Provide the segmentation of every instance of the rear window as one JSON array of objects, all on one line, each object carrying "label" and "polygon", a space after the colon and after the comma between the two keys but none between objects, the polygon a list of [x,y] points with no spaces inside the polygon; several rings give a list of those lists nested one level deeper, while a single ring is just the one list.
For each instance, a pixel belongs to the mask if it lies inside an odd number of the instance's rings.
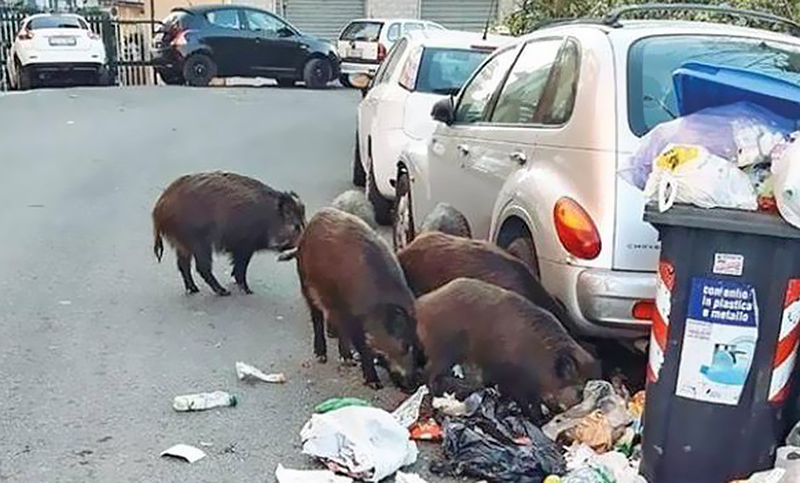
[{"label": "rear window", "polygon": [[347,26],[340,36],[340,40],[353,41],[361,41],[374,42],[378,41],[383,23],[381,22],[354,22]]},{"label": "rear window", "polygon": [[456,94],[468,78],[483,60],[490,54],[486,51],[463,49],[425,48],[421,60],[415,90],[419,92],[441,94]]},{"label": "rear window", "polygon": [[28,25],[28,29],[32,30],[41,29],[56,29],[60,28],[69,29],[88,29],[87,23],[78,17],[66,16],[47,16],[43,17],[32,18]]},{"label": "rear window", "polygon": [[746,68],[762,74],[772,75],[800,85],[800,47],[790,44],[738,37],[703,35],[673,35],[649,37],[635,42],[629,50],[628,73],[628,109],[630,127],[634,134],[641,137],[661,123],[672,119],[678,112],[677,103],[671,74],[683,64],[690,61],[703,62],[727,67]]}]

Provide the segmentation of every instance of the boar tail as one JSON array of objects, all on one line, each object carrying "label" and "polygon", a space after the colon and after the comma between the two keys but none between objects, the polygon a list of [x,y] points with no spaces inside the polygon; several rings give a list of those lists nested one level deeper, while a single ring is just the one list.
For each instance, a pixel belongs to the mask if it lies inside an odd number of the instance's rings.
[{"label": "boar tail", "polygon": [[161,262],[163,254],[164,248],[163,243],[163,239],[160,231],[157,228],[155,231],[154,249],[153,247],[154,253],[159,263]]}]

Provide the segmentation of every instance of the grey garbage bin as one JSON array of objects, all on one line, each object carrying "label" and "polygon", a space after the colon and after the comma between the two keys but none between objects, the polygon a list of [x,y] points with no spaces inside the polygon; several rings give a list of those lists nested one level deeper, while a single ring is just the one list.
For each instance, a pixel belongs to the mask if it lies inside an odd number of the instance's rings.
[{"label": "grey garbage bin", "polygon": [[790,429],[789,396],[793,386],[800,314],[800,232],[777,216],[763,213],[718,209],[707,210],[679,204],[660,214],[655,204],[648,204],[643,218],[659,230],[661,246],[656,299],[648,366],[641,472],[651,483],[724,483],[772,467],[776,448]]}]

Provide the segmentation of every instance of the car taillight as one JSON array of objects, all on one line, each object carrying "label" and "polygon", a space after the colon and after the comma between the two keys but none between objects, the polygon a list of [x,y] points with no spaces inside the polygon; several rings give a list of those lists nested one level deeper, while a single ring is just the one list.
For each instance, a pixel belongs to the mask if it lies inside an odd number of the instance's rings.
[{"label": "car taillight", "polygon": [[644,320],[648,321],[652,320],[653,316],[655,312],[655,304],[654,300],[640,300],[635,303],[632,308],[632,315],[634,319],[639,320]]},{"label": "car taillight", "polygon": [[381,61],[386,57],[387,51],[386,47],[382,44],[380,43],[378,44],[378,48],[377,61]]},{"label": "car taillight", "polygon": [[576,201],[567,197],[563,197],[555,204],[554,213],[554,221],[557,235],[562,245],[568,252],[576,257],[587,260],[595,259],[601,251],[601,241],[600,236],[592,219]]},{"label": "car taillight", "polygon": [[22,30],[18,35],[18,39],[21,40],[30,40],[32,39],[34,34],[31,30]]}]

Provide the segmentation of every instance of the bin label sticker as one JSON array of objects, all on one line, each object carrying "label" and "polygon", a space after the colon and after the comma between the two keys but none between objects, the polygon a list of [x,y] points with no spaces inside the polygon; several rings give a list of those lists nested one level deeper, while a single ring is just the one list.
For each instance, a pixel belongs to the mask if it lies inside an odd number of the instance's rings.
[{"label": "bin label sticker", "polygon": [[773,361],[768,400],[772,403],[781,403],[787,398],[790,384],[791,376],[795,366],[798,346],[798,335],[800,335],[800,279],[789,279],[787,286],[784,301],[780,330],[775,350]]},{"label": "bin label sticker", "polygon": [[750,369],[758,337],[758,310],[755,290],[752,284],[724,279],[696,277],[692,279],[682,350],[675,394],[680,397],[717,404],[737,405]]},{"label": "bin label sticker", "polygon": [[656,296],[655,300],[656,310],[653,315],[650,338],[647,372],[647,381],[652,383],[658,380],[660,370],[664,361],[664,353],[666,349],[669,324],[669,318],[671,311],[671,298],[674,287],[674,267],[668,262],[663,260],[659,264],[656,285]]},{"label": "bin label sticker", "polygon": [[744,265],[744,256],[739,254],[719,253],[715,253],[714,257],[713,272],[715,274],[723,275],[742,276]]}]

